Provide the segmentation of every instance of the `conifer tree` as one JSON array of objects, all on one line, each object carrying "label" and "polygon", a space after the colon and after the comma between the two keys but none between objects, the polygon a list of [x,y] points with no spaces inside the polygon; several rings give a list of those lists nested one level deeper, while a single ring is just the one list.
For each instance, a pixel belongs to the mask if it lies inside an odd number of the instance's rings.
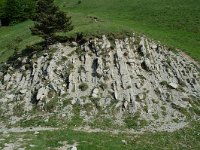
[{"label": "conifer tree", "polygon": [[55,41],[56,33],[61,32],[65,32],[69,31],[73,29],[73,27],[71,24],[71,17],[67,16],[64,12],[60,11],[58,7],[54,4],[54,0],[38,0],[36,8],[36,14],[33,20],[35,22],[34,27],[31,28],[32,34],[32,35],[36,35],[44,39],[45,44],[45,48],[48,48],[49,45],[54,43]]}]

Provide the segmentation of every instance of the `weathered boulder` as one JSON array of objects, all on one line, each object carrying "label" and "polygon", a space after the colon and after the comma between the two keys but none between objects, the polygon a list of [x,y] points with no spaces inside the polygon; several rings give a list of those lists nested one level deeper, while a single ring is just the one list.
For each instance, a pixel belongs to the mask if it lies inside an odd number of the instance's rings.
[{"label": "weathered boulder", "polygon": [[99,89],[98,88],[94,88],[92,92],[92,97],[97,98],[99,93]]},{"label": "weathered boulder", "polygon": [[41,87],[38,91],[36,99],[38,100],[42,100],[44,98],[48,95],[48,89],[44,87]]},{"label": "weathered boulder", "polygon": [[179,88],[178,87],[178,84],[174,83],[169,83],[169,86],[175,89]]}]

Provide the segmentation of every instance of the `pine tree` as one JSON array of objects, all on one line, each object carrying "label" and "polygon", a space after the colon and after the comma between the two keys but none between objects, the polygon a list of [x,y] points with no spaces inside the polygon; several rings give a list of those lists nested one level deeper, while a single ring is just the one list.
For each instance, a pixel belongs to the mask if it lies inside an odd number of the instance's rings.
[{"label": "pine tree", "polygon": [[65,32],[69,31],[73,29],[73,27],[71,24],[71,17],[67,16],[64,12],[60,11],[58,7],[54,5],[54,0],[38,0],[36,8],[36,14],[34,18],[33,17],[33,21],[35,21],[34,27],[31,28],[32,34],[32,35],[36,35],[43,38],[45,43],[45,48],[48,48],[49,45],[54,43],[55,41],[56,33],[61,32]]}]

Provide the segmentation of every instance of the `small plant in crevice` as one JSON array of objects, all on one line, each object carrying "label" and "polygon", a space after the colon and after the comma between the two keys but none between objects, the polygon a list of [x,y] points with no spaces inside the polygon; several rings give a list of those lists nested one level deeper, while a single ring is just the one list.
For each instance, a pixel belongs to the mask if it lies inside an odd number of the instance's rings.
[{"label": "small plant in crevice", "polygon": [[82,91],[86,91],[89,87],[87,83],[82,83],[79,85],[79,89]]},{"label": "small plant in crevice", "polygon": [[152,114],[152,115],[155,120],[159,119],[159,115],[157,114]]},{"label": "small plant in crevice", "polygon": [[85,110],[87,115],[91,115],[92,110],[95,108],[94,104],[92,103],[87,103],[83,105],[83,109]]},{"label": "small plant in crevice", "polygon": [[78,49],[77,47],[75,51],[78,56],[82,56],[86,54],[86,51],[82,50],[79,46]]},{"label": "small plant in crevice", "polygon": [[76,51],[73,51],[67,55],[70,57],[74,55]]},{"label": "small plant in crevice", "polygon": [[50,89],[47,96],[49,98],[53,98],[56,93],[53,89]]},{"label": "small plant in crevice", "polygon": [[69,59],[65,56],[62,56],[61,60],[63,61],[61,62],[64,62],[68,60]]},{"label": "small plant in crevice", "polygon": [[65,106],[70,105],[72,100],[73,100],[72,96],[71,98],[67,98],[62,101],[64,107]]},{"label": "small plant in crevice", "polygon": [[180,112],[180,113],[184,115],[189,119],[191,119],[191,115],[188,111],[187,108],[184,108],[174,103],[171,103],[171,107],[176,110]]},{"label": "small plant in crevice", "polygon": [[90,123],[91,128],[92,127],[104,129],[109,128],[113,128],[113,123],[111,118],[105,118],[100,117],[96,118],[92,123]]},{"label": "small plant in crevice", "polygon": [[146,100],[147,96],[147,93],[145,92],[141,92],[143,93],[138,93],[140,94],[136,95],[136,101],[139,102],[143,102],[141,101]]},{"label": "small plant in crevice", "polygon": [[24,113],[24,103],[17,103],[13,108],[13,113],[14,115],[19,117],[23,115]]},{"label": "small plant in crevice", "polygon": [[172,122],[178,123],[180,121],[178,120],[180,119],[176,118],[172,120],[174,121]]},{"label": "small plant in crevice", "polygon": [[131,89],[131,85],[128,85],[126,89]]},{"label": "small plant in crevice", "polygon": [[192,107],[189,108],[189,111],[192,112],[192,113],[197,115],[200,116],[200,99],[197,99],[193,97],[190,97],[192,98],[188,100]]},{"label": "small plant in crevice", "polygon": [[146,104],[143,108],[143,109],[147,114],[148,112],[148,106]]},{"label": "small plant in crevice", "polygon": [[152,102],[155,104],[159,104],[159,100],[153,99],[152,98]]},{"label": "small plant in crevice", "polygon": [[74,66],[71,62],[69,63],[68,63],[66,71],[66,75],[69,76],[74,68]]},{"label": "small plant in crevice", "polygon": [[147,79],[142,75],[137,75],[140,79],[145,80]]},{"label": "small plant in crevice", "polygon": [[86,71],[83,65],[80,65],[78,69],[78,73],[81,73],[82,71],[85,72],[86,72]]},{"label": "small plant in crevice", "polygon": [[158,89],[160,88],[155,88],[154,91],[157,96],[161,97],[161,93],[162,94],[160,90]]},{"label": "small plant in crevice", "polygon": [[168,82],[166,81],[162,81],[161,80],[160,85],[164,86],[168,86]]},{"label": "small plant in crevice", "polygon": [[99,87],[103,89],[101,90],[103,90],[107,89],[108,85],[106,83],[100,82],[100,83]]},{"label": "small plant in crevice", "polygon": [[97,73],[95,74],[97,78],[100,78],[104,75]]},{"label": "small plant in crevice", "polygon": [[135,115],[133,116],[129,114],[124,120],[125,124],[125,128],[126,127],[130,129],[132,128],[133,129],[140,129],[147,125],[147,121],[143,119],[140,118],[140,111],[137,111]]},{"label": "small plant in crevice", "polygon": [[165,111],[163,111],[161,112],[163,116],[166,116],[167,114],[167,112]]},{"label": "small plant in crevice", "polygon": [[108,75],[103,75],[103,77],[104,81],[110,80],[109,79]]},{"label": "small plant in crevice", "polygon": [[130,75],[130,78],[133,79],[135,77],[132,75]]},{"label": "small plant in crevice", "polygon": [[71,127],[78,126],[82,125],[83,121],[83,119],[80,115],[81,105],[77,104],[74,104],[73,107],[73,113],[74,115],[70,121],[69,123],[68,121],[68,126]]},{"label": "small plant in crevice", "polygon": [[164,111],[166,111],[166,107],[164,106],[159,107]]},{"label": "small plant in crevice", "polygon": [[109,70],[110,68],[110,66],[104,66],[103,70],[104,69],[105,70]]},{"label": "small plant in crevice", "polygon": [[90,96],[89,99],[90,97],[91,102],[93,102],[93,103],[99,111],[100,109],[101,111],[101,108],[99,104],[99,102],[101,98],[99,97],[94,97]]},{"label": "small plant in crevice", "polygon": [[[59,100],[57,96],[56,96],[49,101],[50,102],[45,103],[44,108],[44,110],[48,112],[53,112],[56,108],[58,103],[58,99]],[[45,101],[44,99],[43,101]]]},{"label": "small plant in crevice", "polygon": [[74,69],[74,65],[71,63],[70,62],[67,66],[69,70],[73,70]]}]

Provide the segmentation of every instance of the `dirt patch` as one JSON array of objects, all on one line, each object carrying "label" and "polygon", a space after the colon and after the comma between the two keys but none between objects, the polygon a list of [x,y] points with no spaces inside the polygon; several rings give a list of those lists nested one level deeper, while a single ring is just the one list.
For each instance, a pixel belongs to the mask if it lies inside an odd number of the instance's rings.
[{"label": "dirt patch", "polygon": [[38,127],[24,128],[17,127],[15,128],[9,128],[11,129],[7,128],[0,128],[0,133],[19,133],[28,132],[32,132],[47,131],[52,131],[60,129],[58,128],[52,128],[42,127]]}]

